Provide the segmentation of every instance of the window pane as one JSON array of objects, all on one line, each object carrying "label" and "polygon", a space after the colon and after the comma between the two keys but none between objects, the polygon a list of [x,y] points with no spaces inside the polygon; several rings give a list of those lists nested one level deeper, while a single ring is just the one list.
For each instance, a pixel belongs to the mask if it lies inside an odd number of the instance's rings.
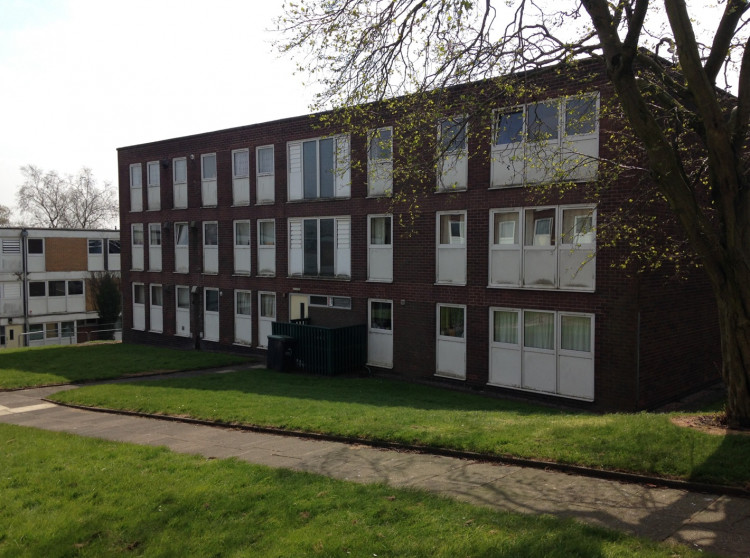
[{"label": "window pane", "polygon": [[108,240],[108,253],[111,254],[120,254],[121,252],[121,244],[119,240]]},{"label": "window pane", "polygon": [[44,336],[43,329],[43,324],[33,324],[28,327],[30,332],[29,339],[32,341],[36,341],[43,340]]},{"label": "window pane", "polygon": [[555,234],[555,225],[554,221],[555,215],[555,208],[535,210],[533,209],[526,210],[525,217],[524,246],[554,246],[556,241]]},{"label": "window pane", "polygon": [[212,180],[216,178],[216,158],[215,154],[202,156],[202,175],[204,180]]},{"label": "window pane", "polygon": [[493,311],[493,338],[494,342],[512,344],[518,344],[518,312],[508,311]]},{"label": "window pane", "polygon": [[271,318],[275,318],[275,294],[260,294],[260,306],[261,317]]},{"label": "window pane", "polygon": [[369,155],[371,160],[390,160],[392,157],[392,128],[382,128],[375,131],[372,135],[370,141],[370,151]]},{"label": "window pane", "polygon": [[524,313],[524,347],[547,349],[554,350],[554,314],[549,312],[540,312],[528,311]]},{"label": "window pane", "polygon": [[61,322],[61,337],[66,338],[70,338],[74,336],[75,332],[75,323],[71,321],[66,322]]},{"label": "window pane", "polygon": [[347,297],[331,297],[331,305],[333,308],[346,309],[351,309],[351,298]]},{"label": "window pane", "polygon": [[494,213],[494,245],[511,245],[518,244],[518,213]]},{"label": "window pane", "polygon": [[235,222],[235,245],[245,245],[250,246],[250,221],[244,221],[242,222]]},{"label": "window pane", "polygon": [[274,173],[274,151],[273,147],[263,147],[257,149],[257,173],[260,175],[269,175]]},{"label": "window pane", "polygon": [[136,188],[140,188],[142,185],[141,166],[140,164],[130,165],[130,183],[131,187]]},{"label": "window pane", "polygon": [[139,224],[137,225],[133,225],[132,234],[132,241],[133,245],[143,245],[144,243],[143,224]]},{"label": "window pane", "polygon": [[175,226],[175,230],[176,244],[180,246],[188,246],[188,239],[189,231],[187,223],[177,223]]},{"label": "window pane", "polygon": [[571,316],[561,315],[561,349],[587,352],[591,352],[591,318],[586,316]]},{"label": "window pane", "polygon": [[218,246],[218,223],[204,223],[204,245],[209,246]]},{"label": "window pane", "polygon": [[72,280],[74,281],[68,281],[67,285],[68,291],[68,295],[83,295],[83,281],[78,281]]},{"label": "window pane", "polygon": [[464,244],[465,240],[465,215],[461,214],[444,214],[440,216],[440,244],[444,245],[457,244]]},{"label": "window pane", "polygon": [[48,292],[50,297],[58,297],[66,295],[66,285],[65,281],[48,281]]},{"label": "window pane", "polygon": [[149,227],[149,244],[152,246],[161,246],[161,228],[159,224],[151,224]]},{"label": "window pane", "polygon": [[249,151],[239,151],[233,153],[233,176],[236,178],[245,177],[249,176]]},{"label": "window pane", "polygon": [[173,175],[173,179],[174,183],[179,184],[186,183],[187,179],[186,174],[187,174],[186,161],[185,159],[175,159],[173,163],[174,165]]},{"label": "window pane", "polygon": [[310,220],[304,220],[303,226],[304,244],[304,274],[318,275],[318,237],[317,235],[318,221],[314,219]]},{"label": "window pane", "polygon": [[371,234],[370,243],[373,245],[391,245],[391,217],[373,217],[371,220]]},{"label": "window pane", "polygon": [[317,181],[318,177],[317,154],[318,141],[308,141],[303,143],[303,173],[304,199],[313,199],[318,197],[318,188]]},{"label": "window pane", "polygon": [[177,307],[180,309],[189,309],[190,305],[190,295],[189,288],[185,287],[177,287]]},{"label": "window pane", "polygon": [[34,297],[41,297],[46,296],[46,282],[29,282],[29,296]]},{"label": "window pane", "polygon": [[313,306],[321,306],[328,307],[328,299],[326,296],[312,295],[309,300],[309,304]]},{"label": "window pane", "polygon": [[544,141],[558,139],[558,104],[553,102],[551,103],[544,103],[532,104],[527,107],[527,136],[530,141]]},{"label": "window pane", "polygon": [[522,140],[523,126],[523,111],[514,112],[498,115],[497,120],[497,125],[495,143],[497,145],[520,142]]},{"label": "window pane", "polygon": [[45,323],[45,337],[48,339],[57,338],[59,335],[58,323]]},{"label": "window pane", "polygon": [[320,219],[320,275],[334,276],[335,246],[335,219]]},{"label": "window pane", "polygon": [[335,147],[335,140],[331,138],[325,139],[319,141],[320,182],[320,197],[325,198],[333,197],[334,193],[334,183],[335,161],[334,157]]},{"label": "window pane", "polygon": [[236,294],[236,314],[241,315],[251,315],[251,292],[239,291]]},{"label": "window pane", "polygon": [[160,186],[160,173],[159,162],[151,162],[147,164],[148,182],[148,186]]},{"label": "window pane", "polygon": [[163,306],[163,297],[162,299],[163,294],[162,287],[158,285],[151,285],[151,306]]},{"label": "window pane", "polygon": [[145,286],[142,284],[133,284],[133,299],[135,304],[145,304]]},{"label": "window pane", "polygon": [[34,239],[30,238],[27,240],[28,254],[42,254],[44,253],[43,249],[44,243],[43,239]]},{"label": "window pane", "polygon": [[563,228],[562,233],[562,242],[568,244],[589,244],[595,242],[595,234],[593,226],[593,210],[588,208],[580,208],[576,209],[563,209],[562,224]]},{"label": "window pane", "polygon": [[440,138],[442,150],[446,152],[452,152],[464,150],[466,147],[466,122],[462,117],[455,119],[447,119],[442,121],[440,127]]},{"label": "window pane", "polygon": [[585,97],[583,98],[574,98],[566,100],[566,122],[565,131],[566,135],[577,135],[590,134],[596,131],[596,97]]},{"label": "window pane", "polygon": [[260,223],[260,239],[259,241],[261,246],[275,246],[275,223],[272,221],[264,221]]},{"label": "window pane", "polygon": [[219,312],[219,291],[216,289],[205,289],[205,311],[210,312]]},{"label": "window pane", "polygon": [[440,309],[440,335],[453,337],[464,338],[464,308],[441,306]]},{"label": "window pane", "polygon": [[370,304],[370,321],[371,319],[370,328],[375,329],[392,331],[392,303],[372,301]]},{"label": "window pane", "polygon": [[96,239],[89,239],[88,242],[88,254],[103,254],[103,245],[102,240]]}]

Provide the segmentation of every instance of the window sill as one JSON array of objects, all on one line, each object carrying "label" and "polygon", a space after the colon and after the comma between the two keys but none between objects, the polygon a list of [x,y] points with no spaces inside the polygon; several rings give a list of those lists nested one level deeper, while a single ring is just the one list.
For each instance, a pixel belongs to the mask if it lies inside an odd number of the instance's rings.
[{"label": "window sill", "polygon": [[461,377],[453,375],[448,375],[450,374],[436,372],[434,375],[436,377],[461,381],[465,381],[467,377]]},{"label": "window sill", "polygon": [[256,201],[255,205],[258,206],[264,206],[273,205],[275,204],[275,200],[259,200],[261,201]]},{"label": "window sill", "polygon": [[487,289],[502,289],[524,291],[546,291],[566,293],[586,293],[595,294],[597,289],[582,289],[564,288],[554,287],[532,286],[508,285],[498,285],[488,284]]},{"label": "window sill", "polygon": [[372,279],[368,278],[365,282],[372,283],[384,283],[388,284],[389,283],[393,283],[393,279]]},{"label": "window sill", "polygon": [[436,286],[455,286],[464,287],[468,284],[465,282],[460,282],[462,283],[457,282],[437,281],[433,284]]},{"label": "window sill", "polygon": [[333,281],[346,282],[351,281],[351,277],[345,276],[324,276],[302,275],[290,275],[286,277],[289,279],[303,279],[312,280]]}]

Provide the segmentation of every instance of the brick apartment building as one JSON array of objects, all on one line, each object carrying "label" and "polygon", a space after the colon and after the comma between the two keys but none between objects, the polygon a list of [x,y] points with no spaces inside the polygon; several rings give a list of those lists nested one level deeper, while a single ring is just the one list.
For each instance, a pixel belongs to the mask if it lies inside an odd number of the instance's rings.
[{"label": "brick apartment building", "polygon": [[0,229],[0,348],[12,348],[28,346],[71,344],[97,338],[88,332],[98,329],[98,314],[92,299],[88,281],[91,271],[120,271],[120,235],[118,230],[82,230],[9,227]]},{"label": "brick apartment building", "polygon": [[[435,171],[434,189],[420,197],[421,212],[407,231],[398,225],[388,197],[404,185],[394,184],[392,170],[400,165],[399,146],[391,142],[399,122],[387,116],[367,133],[322,132],[309,115],[122,148],[118,149],[123,269],[123,340],[188,348],[263,351],[273,322],[308,317],[317,325],[367,324],[368,362],[374,372],[419,381],[433,381],[602,410],[647,408],[718,380],[719,346],[714,302],[701,274],[673,284],[654,274],[628,276],[611,265],[616,255],[612,249],[597,250],[597,220],[626,200],[630,187],[624,177],[592,206],[583,185],[597,179],[597,157],[615,157],[602,140],[601,127],[612,123],[599,117],[599,106],[612,94],[599,72],[582,89],[581,80],[561,80],[553,70],[530,75],[546,92],[525,104],[509,98],[491,107],[492,132],[467,134],[462,119],[451,114],[433,123],[444,150]],[[547,129],[542,154],[568,165],[567,178],[582,185],[542,204],[530,201],[526,185],[545,181],[543,165],[535,165],[527,142],[533,126]]]}]

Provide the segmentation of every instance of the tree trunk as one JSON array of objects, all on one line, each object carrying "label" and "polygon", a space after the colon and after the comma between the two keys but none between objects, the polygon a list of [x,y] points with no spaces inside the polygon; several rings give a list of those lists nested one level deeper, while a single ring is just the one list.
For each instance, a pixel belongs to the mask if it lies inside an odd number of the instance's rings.
[{"label": "tree trunk", "polygon": [[727,418],[731,427],[739,427],[750,428],[750,312],[748,312],[750,299],[750,283],[728,279],[720,289],[715,290],[721,335],[722,374],[728,392],[727,411]]}]

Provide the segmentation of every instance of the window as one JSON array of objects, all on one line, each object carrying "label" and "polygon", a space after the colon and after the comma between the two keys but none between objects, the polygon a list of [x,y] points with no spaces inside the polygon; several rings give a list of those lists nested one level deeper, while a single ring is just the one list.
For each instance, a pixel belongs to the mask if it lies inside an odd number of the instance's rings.
[{"label": "window", "polygon": [[33,281],[29,283],[29,297],[42,297],[46,296],[46,283],[42,281],[37,282]]},{"label": "window", "polygon": [[163,332],[163,289],[161,285],[150,285],[150,331],[157,332]]},{"label": "window", "polygon": [[133,319],[133,329],[138,330],[145,330],[146,325],[145,318],[145,312],[146,294],[145,285],[141,283],[133,283],[133,306],[132,310],[133,314],[132,321]]},{"label": "window", "polygon": [[48,281],[48,296],[53,297],[64,297],[66,294],[66,285],[65,281]]},{"label": "window", "polygon": [[71,321],[66,322],[61,322],[61,338],[73,338],[75,335],[75,322]]},{"label": "window", "polygon": [[388,331],[392,331],[392,303],[383,301],[370,301],[370,329]]},{"label": "window", "polygon": [[598,95],[593,94],[549,100],[495,111],[492,141],[492,156],[491,187],[515,186],[524,184],[554,181],[581,181],[594,179],[597,171],[598,143]]},{"label": "window", "polygon": [[204,222],[203,233],[204,231],[203,242],[203,272],[210,274],[218,273],[219,264],[218,255],[218,223],[214,222]]},{"label": "window", "polygon": [[98,239],[88,239],[88,254],[103,254],[103,244],[102,240]]},{"label": "window", "polygon": [[108,253],[111,255],[120,254],[121,252],[121,244],[120,240],[114,240],[110,239],[109,241],[108,239]]},{"label": "window", "polygon": [[143,284],[133,283],[133,297],[134,303],[139,304],[145,304],[145,287]]},{"label": "window", "polygon": [[188,223],[175,223],[174,227],[175,241],[175,272],[180,273],[187,273],[189,270],[189,230]]},{"label": "window", "polygon": [[269,293],[260,293],[259,299],[260,301],[260,318],[266,318],[275,319],[275,314],[276,310],[275,307],[276,295]]},{"label": "window", "polygon": [[490,276],[490,286],[507,286],[592,291],[595,287],[596,252],[595,223],[595,208],[590,206],[560,206],[552,207],[494,210],[490,212],[491,239],[489,268]]},{"label": "window", "polygon": [[188,287],[178,286],[177,289],[177,308],[183,310],[189,310],[190,306],[190,290]]},{"label": "window", "polygon": [[392,217],[389,215],[375,215],[369,217],[368,224],[369,228],[368,261],[368,280],[389,282],[393,280],[393,258],[392,235]]},{"label": "window", "polygon": [[201,190],[203,206],[217,206],[217,167],[216,154],[205,154],[201,156],[201,171],[202,183]]},{"label": "window", "polygon": [[439,333],[441,336],[463,338],[465,325],[465,308],[459,307],[440,305],[439,310],[440,321],[439,328]]},{"label": "window", "polygon": [[275,230],[275,220],[258,220],[258,275],[274,276],[276,272]]},{"label": "window", "polygon": [[160,163],[157,161],[147,163],[147,184],[148,188],[147,192],[148,208],[150,210],[160,210]]},{"label": "window", "polygon": [[29,339],[31,341],[40,341],[44,339],[44,328],[43,324],[31,324],[29,327],[29,334],[30,332]]},{"label": "window", "polygon": [[236,221],[235,224],[235,246],[250,246],[250,221]]},{"label": "window", "polygon": [[68,295],[83,295],[83,281],[73,280],[67,282]]},{"label": "window", "polygon": [[289,219],[290,235],[290,246],[289,269],[291,275],[296,275],[338,277],[350,277],[350,218],[314,218],[312,219]]},{"label": "window", "polygon": [[309,305],[316,307],[325,307],[343,309],[351,309],[351,298],[347,297],[328,296],[320,295],[310,295],[309,300]]},{"label": "window", "polygon": [[205,312],[219,312],[219,293],[218,289],[205,289]]},{"label": "window", "polygon": [[151,223],[149,226],[149,271],[160,271],[162,267],[162,255],[161,248],[162,240],[161,223]]},{"label": "window", "polygon": [[28,238],[27,241],[28,254],[44,254],[44,240],[40,238]]},{"label": "window", "polygon": [[288,143],[289,157],[289,194],[290,200],[346,197],[350,196],[349,141],[348,136],[336,136],[338,137],[321,138],[299,142],[292,142]]},{"label": "window", "polygon": [[370,132],[368,143],[368,196],[382,196],[391,194],[393,183],[393,127],[384,127]]},{"label": "window", "polygon": [[274,145],[256,147],[256,203],[260,204],[267,203],[273,203],[275,199],[275,180],[274,157]]},{"label": "window", "polygon": [[249,274],[251,271],[251,255],[250,221],[235,221],[234,226],[234,273]]},{"label": "window", "polygon": [[462,380],[466,379],[466,307],[457,305],[437,304],[436,366],[435,375]]},{"label": "window", "polygon": [[130,186],[130,200],[131,204],[130,211],[142,211],[143,207],[142,190],[142,172],[141,163],[131,164],[129,168]]},{"label": "window", "polygon": [[143,224],[132,224],[132,243],[134,246],[143,245],[144,243],[144,235]]},{"label": "window", "polygon": [[188,246],[189,240],[189,229],[187,223],[175,223],[175,242],[177,246]]},{"label": "window", "polygon": [[[232,151],[232,164],[233,178],[245,178],[249,177],[249,151],[246,149]],[[215,167],[214,172],[213,178],[215,178]],[[205,174],[203,178],[206,178]]]},{"label": "window", "polygon": [[161,228],[159,223],[150,223],[149,226],[149,246],[161,246]]},{"label": "window", "polygon": [[45,339],[55,339],[59,337],[59,324],[55,322],[56,323],[45,323]]},{"label": "window", "polygon": [[440,244],[444,245],[465,244],[465,214],[444,214],[440,215]]},{"label": "window", "polygon": [[467,122],[464,117],[456,117],[445,119],[440,122],[440,129],[439,134],[441,151],[444,153],[456,153],[466,150],[466,136]]},{"label": "window", "polygon": [[187,182],[187,163],[185,157],[173,159],[173,203],[175,208],[186,208],[188,205]]},{"label": "window", "polygon": [[592,314],[580,314],[552,311],[491,308],[490,353],[489,384],[505,387],[545,392],[550,394],[587,400],[594,400],[594,318]]},{"label": "window", "polygon": [[154,306],[161,307],[163,304],[163,293],[161,285],[151,285],[151,305]]},{"label": "window", "polygon": [[438,161],[437,176],[438,191],[453,191],[466,189],[468,182],[468,157],[467,136],[468,120],[463,116],[452,117],[440,121],[438,129],[439,149],[440,157]]},{"label": "window", "polygon": [[218,224],[214,222],[204,223],[204,246],[218,246]]},{"label": "window", "polygon": [[438,237],[436,269],[436,283],[466,285],[466,212],[454,213],[438,213],[437,215],[438,231]]}]

